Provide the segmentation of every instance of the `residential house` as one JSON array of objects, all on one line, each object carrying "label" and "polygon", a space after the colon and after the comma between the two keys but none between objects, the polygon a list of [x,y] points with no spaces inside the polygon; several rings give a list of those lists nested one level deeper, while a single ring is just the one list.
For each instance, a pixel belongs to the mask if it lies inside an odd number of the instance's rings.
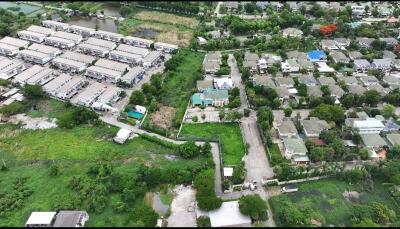
[{"label": "residential house", "polygon": [[251,69],[250,70],[250,72],[255,73],[257,70],[257,64],[259,60],[259,56],[255,53],[246,52],[244,56],[243,67]]},{"label": "residential house", "polygon": [[298,133],[296,128],[294,124],[290,119],[285,119],[287,120],[283,120],[276,128],[279,138],[287,138],[298,137]]},{"label": "residential house", "polygon": [[126,84],[131,86],[138,83],[144,78],[145,72],[143,68],[137,66],[132,68],[129,71],[120,78],[119,77],[119,81]]},{"label": "residential house", "polygon": [[321,91],[319,86],[307,86],[307,95],[310,97],[322,97],[323,95],[322,91]]},{"label": "residential house", "polygon": [[365,72],[367,71],[371,68],[371,64],[365,59],[358,59],[354,60],[354,62],[353,69],[358,72]]},{"label": "residential house", "polygon": [[42,21],[43,26],[54,30],[57,31],[65,31],[69,28],[69,24],[56,21],[52,20],[46,20]]},{"label": "residential house", "polygon": [[343,77],[339,79],[343,81],[344,81],[347,86],[352,85],[358,85],[361,83],[353,76],[349,76],[351,77]]},{"label": "residential house", "polygon": [[307,59],[298,59],[297,62],[300,68],[300,69],[304,69],[308,71],[313,71],[314,69],[314,64],[310,61]]},{"label": "residential house", "polygon": [[391,60],[389,59],[373,59],[373,61],[371,65],[371,68],[381,70],[387,72],[391,70]]},{"label": "residential house", "polygon": [[335,79],[333,77],[329,77],[321,76],[318,78],[319,83],[322,85],[335,85],[336,83]]},{"label": "residential house", "polygon": [[69,32],[81,35],[81,36],[87,38],[85,37],[90,37],[94,35],[96,31],[95,29],[81,26],[75,25],[70,25],[68,29]]},{"label": "residential house", "polygon": [[239,3],[236,1],[225,1],[227,2],[223,2],[223,4],[228,10],[229,11],[237,11],[239,6]]},{"label": "residential house", "polygon": [[397,55],[391,51],[385,50],[383,52],[383,59],[391,59],[393,62],[393,59],[397,58]]},{"label": "residential house", "polygon": [[15,46],[6,44],[4,43],[0,43],[0,55],[9,56],[16,56],[19,52],[19,48]]},{"label": "residential house", "polygon": [[368,147],[366,148],[377,150],[387,145],[386,141],[378,134],[376,133],[374,134],[360,134],[361,140],[365,147]]},{"label": "residential house", "polygon": [[395,69],[396,70],[400,70],[400,59],[392,59],[391,62],[391,67]]},{"label": "residential house", "polygon": [[392,37],[387,37],[383,38],[379,38],[380,41],[382,41],[386,42],[386,45],[390,47],[393,47],[398,44],[398,40],[396,38]]},{"label": "residential house", "polygon": [[345,93],[345,92],[340,86],[336,85],[328,85],[329,88],[331,93],[331,96],[335,97],[337,99],[341,98]]},{"label": "residential house", "polygon": [[400,79],[392,75],[388,75],[383,77],[382,82],[386,83],[390,86],[388,87],[393,90],[397,88],[400,88]]},{"label": "residential house", "polygon": [[146,69],[148,69],[157,65],[161,63],[164,59],[165,58],[163,54],[159,51],[151,51],[150,53],[143,58],[142,62],[142,66]]},{"label": "residential house", "polygon": [[294,80],[292,78],[284,77],[276,77],[275,80],[277,87],[293,88],[294,86]]},{"label": "residential house", "polygon": [[305,74],[298,76],[298,81],[301,83],[303,83],[307,85],[308,86],[316,86],[317,84],[317,82],[315,78],[311,75],[303,75]]},{"label": "residential house", "polygon": [[41,43],[43,42],[46,35],[42,34],[43,33],[38,33],[25,30],[22,30],[17,32],[19,38],[21,39],[30,41],[35,42]]},{"label": "residential house", "polygon": [[16,59],[11,60],[7,58],[3,58],[5,59],[0,59],[0,79],[7,80],[18,74],[26,69],[26,66],[24,62],[20,60]]},{"label": "residential house", "polygon": [[103,84],[97,82],[93,82],[93,83],[89,85],[83,90],[79,93],[77,97],[78,101],[77,103],[80,105],[88,107],[90,107],[102,93],[106,90],[106,86]]},{"label": "residential house", "polygon": [[233,88],[233,82],[231,78],[229,77],[224,77],[220,78],[214,78],[214,88],[219,89],[224,89],[229,90]]},{"label": "residential house", "polygon": [[281,63],[281,68],[282,72],[298,72],[300,70],[300,66],[295,59],[287,59],[286,61]]},{"label": "residential house", "polygon": [[274,88],[276,87],[275,83],[272,79],[272,78],[268,76],[264,76],[256,74],[257,75],[253,75],[252,80],[254,85],[258,85],[263,86],[270,88]]},{"label": "residential house", "polygon": [[197,91],[202,92],[207,89],[212,89],[213,87],[213,80],[197,80]]},{"label": "residential house", "polygon": [[320,41],[320,44],[322,49],[328,51],[334,50],[338,50],[339,49],[334,40],[333,40],[324,39]]},{"label": "residential house", "polygon": [[151,40],[146,39],[137,37],[136,37],[127,36],[123,38],[126,44],[138,47],[145,48],[150,48],[151,44],[155,43]]},{"label": "residential house", "polygon": [[56,213],[57,212],[32,212],[30,216],[25,224],[25,227],[52,227]]},{"label": "residential house", "polygon": [[361,75],[360,77],[360,81],[362,82],[364,86],[374,85],[379,84],[379,80],[374,76],[370,75]]},{"label": "residential house", "polygon": [[328,66],[326,62],[316,62],[317,66],[318,66],[317,68],[320,73],[332,73],[336,72],[335,69],[329,66]]},{"label": "residential house", "polygon": [[329,129],[329,125],[325,120],[321,120],[315,117],[310,117],[310,119],[308,120],[300,120],[300,122],[303,127],[303,131],[306,137],[309,138],[319,138],[320,133],[325,130]]},{"label": "residential house", "polygon": [[229,102],[229,97],[228,90],[211,89],[207,89],[200,93],[196,93],[192,95],[191,100],[193,106],[203,106],[201,105],[208,106],[215,106],[217,107],[227,105]]},{"label": "residential house", "polygon": [[268,64],[266,59],[262,58],[261,57],[258,61],[257,65],[260,73],[265,73],[265,72],[268,68]]},{"label": "residential house", "polygon": [[290,97],[290,93],[287,87],[278,87],[274,88],[278,96],[281,101],[288,100]]},{"label": "residential house", "polygon": [[85,223],[89,220],[89,216],[87,212],[85,211],[68,211],[62,210],[57,213],[56,218],[54,222],[53,227],[71,227],[69,228],[76,227],[84,227]]},{"label": "residential house", "polygon": [[387,88],[385,88],[379,84],[372,84],[368,86],[367,85],[367,90],[374,90],[378,92],[381,96],[385,96],[386,95],[391,91]]},{"label": "residential house", "polygon": [[116,42],[120,42],[122,40],[123,36],[122,34],[105,31],[99,30],[97,31],[95,31],[94,36],[97,38],[111,41]]},{"label": "residential house", "polygon": [[294,155],[305,156],[306,156],[308,151],[302,139],[300,138],[285,138],[282,140],[284,148],[284,152],[285,158],[291,160]]},{"label": "residential house", "polygon": [[159,51],[162,51],[166,53],[171,53],[177,50],[178,50],[179,47],[176,45],[160,42],[155,42],[154,44],[154,48]]},{"label": "residential house", "polygon": [[292,50],[294,51],[289,51],[285,54],[287,54],[287,59],[295,59],[297,60],[302,59],[306,59],[308,58],[306,53],[297,51],[298,50]]},{"label": "residential house", "polygon": [[375,118],[347,118],[345,121],[346,126],[352,127],[358,129],[360,134],[379,134],[384,128],[384,124],[379,120]]},{"label": "residential house", "polygon": [[388,133],[387,135],[386,133],[386,138],[392,147],[399,145],[400,145],[400,134],[398,133]]},{"label": "residential house", "polygon": [[303,36],[303,32],[300,30],[296,28],[286,28],[282,30],[282,35],[285,37],[296,37],[301,38]]},{"label": "residential house", "polygon": [[336,38],[334,39],[336,46],[340,49],[344,49],[350,45],[350,39],[344,38]]},{"label": "residential house", "polygon": [[348,52],[348,56],[352,61],[353,59],[353,61],[357,59],[361,59],[363,56],[361,52],[357,51],[350,51]]},{"label": "residential house", "polygon": [[362,48],[371,48],[371,43],[375,40],[372,38],[362,37],[358,37],[359,38],[356,38],[357,43],[358,41],[358,45]]},{"label": "residential house", "polygon": [[77,94],[80,89],[84,87],[87,83],[88,82],[81,77],[76,76],[74,77],[73,77],[68,81],[66,83],[59,87],[55,94],[55,98],[56,97],[63,100],[68,100],[72,98],[75,94]]},{"label": "residential house", "polygon": [[330,53],[330,57],[331,56],[334,63],[344,63],[346,64],[350,62],[350,59],[343,54],[342,52],[336,51],[331,51]]},{"label": "residential house", "polygon": [[220,69],[220,65],[222,62],[222,56],[220,52],[215,52],[217,53],[207,53],[203,61],[203,69],[204,73],[209,74],[215,74]]},{"label": "residential house", "polygon": [[314,50],[312,51],[311,51],[307,53],[308,59],[312,62],[326,62],[327,57],[324,51],[318,50]]},{"label": "residential house", "polygon": [[348,85],[347,88],[349,93],[360,95],[364,94],[364,93],[366,90],[367,89],[359,85]]},{"label": "residential house", "polygon": [[44,43],[47,45],[48,45],[63,49],[69,49],[75,46],[76,44],[76,42],[72,40],[67,39],[53,36],[49,37],[45,37],[44,39]]}]

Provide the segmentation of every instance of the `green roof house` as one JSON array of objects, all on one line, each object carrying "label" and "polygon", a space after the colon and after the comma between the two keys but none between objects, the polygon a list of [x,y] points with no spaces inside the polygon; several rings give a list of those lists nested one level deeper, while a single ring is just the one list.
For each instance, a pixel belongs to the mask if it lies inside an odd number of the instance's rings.
[{"label": "green roof house", "polygon": [[292,157],[296,155],[301,156],[306,156],[308,151],[302,139],[298,138],[285,138],[282,140],[283,142],[285,153],[285,157],[288,159],[292,159]]},{"label": "green roof house", "polygon": [[192,95],[191,100],[193,106],[202,106],[200,105],[209,106],[223,106],[229,103],[229,99],[228,90],[211,89],[207,88],[201,93],[196,93]]}]

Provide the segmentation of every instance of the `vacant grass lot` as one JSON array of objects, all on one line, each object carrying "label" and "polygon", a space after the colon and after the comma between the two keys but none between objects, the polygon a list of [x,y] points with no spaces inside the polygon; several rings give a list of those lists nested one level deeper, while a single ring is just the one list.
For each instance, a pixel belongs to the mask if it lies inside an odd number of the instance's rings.
[{"label": "vacant grass lot", "polygon": [[241,160],[245,153],[245,146],[243,141],[239,124],[235,123],[204,123],[202,124],[184,124],[181,130],[180,135],[182,137],[197,137],[212,138],[214,139],[220,137],[222,147],[223,165],[240,165]]},{"label": "vacant grass lot", "polygon": [[[182,120],[184,114],[191,95],[196,86],[196,80],[200,73],[204,56],[204,54],[200,53],[193,52],[185,49],[181,49],[179,55],[183,54],[184,58],[182,62],[174,72],[168,72],[163,74],[164,78],[160,97],[161,99],[160,103],[165,106],[173,107],[177,109],[174,119],[178,120]],[[151,113],[149,113],[144,121],[144,125],[149,124],[151,119]]]},{"label": "vacant grass lot", "polygon": [[[5,217],[0,217],[0,226],[23,226],[32,211],[54,211],[54,205],[65,199],[71,199],[65,197],[77,195],[76,193],[67,187],[72,176],[82,176],[86,174],[89,167],[100,161],[109,161],[113,163],[115,171],[135,179],[136,173],[139,163],[158,168],[176,168],[183,170],[190,168],[200,168],[207,159],[201,157],[190,160],[185,160],[178,158],[174,160],[167,159],[164,155],[174,153],[172,150],[140,137],[127,141],[123,146],[110,141],[116,132],[118,128],[103,126],[96,127],[88,126],[81,126],[70,130],[58,129],[60,128],[39,131],[23,130],[17,128],[13,125],[0,125],[0,163],[6,162],[9,171],[0,171],[0,193],[9,193],[12,189],[12,182],[18,177],[28,177],[26,184],[33,194],[23,201],[22,207],[12,211]],[[109,194],[107,204],[104,212],[100,213],[89,212],[90,217],[87,226],[126,226],[133,225],[131,221],[132,216],[125,212],[117,213],[111,205],[120,200],[120,196],[116,194]],[[59,166],[61,173],[56,176],[50,176],[50,166],[53,160]],[[137,205],[143,203],[143,199],[138,198],[136,203],[128,208],[133,208]],[[162,200],[170,203],[170,196],[164,195]]]},{"label": "vacant grass lot", "polygon": [[[397,216],[399,215],[399,211],[389,194],[388,190],[377,181],[374,182],[374,188],[372,192],[362,192],[361,187],[349,185],[345,182],[334,179],[324,179],[326,180],[315,181],[299,184],[299,191],[294,193],[290,193],[272,197],[270,200],[270,204],[274,214],[274,219],[278,226],[287,226],[282,224],[279,220],[279,216],[278,214],[280,206],[277,200],[287,200],[293,203],[298,207],[312,209],[314,218],[318,219],[322,216],[325,220],[325,226],[331,224],[336,226],[341,225],[349,225],[352,211],[354,204],[363,204],[370,203],[374,201],[385,204],[389,207],[397,212]],[[360,197],[357,202],[353,203],[341,195],[345,190],[356,191],[361,193]]]},{"label": "vacant grass lot", "polygon": [[179,16],[172,14],[155,11],[142,10],[137,13],[131,18],[127,18],[123,21],[118,24],[118,29],[119,33],[126,35],[131,35],[137,31],[142,31],[146,29],[152,30],[158,33],[154,38],[147,37],[156,41],[169,43],[177,45],[181,47],[187,47],[190,43],[193,36],[193,31],[198,24],[197,20],[189,17]]},{"label": "vacant grass lot", "polygon": [[65,103],[54,99],[44,99],[39,101],[36,105],[36,110],[27,112],[27,116],[28,115],[32,117],[40,117],[57,118],[63,115],[68,109],[65,105]]}]

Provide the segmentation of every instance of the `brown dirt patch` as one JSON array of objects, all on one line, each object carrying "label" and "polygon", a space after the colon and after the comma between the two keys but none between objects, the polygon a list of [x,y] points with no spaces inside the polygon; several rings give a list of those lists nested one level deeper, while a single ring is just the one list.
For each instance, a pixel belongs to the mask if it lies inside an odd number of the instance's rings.
[{"label": "brown dirt patch", "polygon": [[154,113],[151,118],[151,123],[156,126],[161,128],[168,129],[172,127],[172,122],[176,112],[176,109],[172,107],[164,106],[162,106],[159,110]]}]

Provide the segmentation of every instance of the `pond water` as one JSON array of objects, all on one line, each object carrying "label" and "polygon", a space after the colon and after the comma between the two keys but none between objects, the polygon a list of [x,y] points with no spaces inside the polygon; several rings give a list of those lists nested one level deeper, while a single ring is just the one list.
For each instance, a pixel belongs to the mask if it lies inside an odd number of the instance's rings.
[{"label": "pond water", "polygon": [[95,29],[96,24],[98,25],[98,29],[101,30],[117,33],[117,26],[114,21],[115,20],[107,19],[98,19],[95,17],[89,17],[77,16],[73,16],[68,23],[74,25],[76,25],[91,28]]},{"label": "pond water", "polygon": [[0,8],[6,9],[12,7],[16,7],[20,8],[19,12],[23,12],[25,14],[31,14],[31,13],[39,10],[40,8],[40,7],[28,5],[26,4],[16,4],[15,2],[1,1],[0,2]]},{"label": "pond water", "polygon": [[104,4],[101,10],[103,10],[104,14],[104,15],[109,16],[120,17],[121,15],[119,11],[119,9],[120,8],[111,6],[105,5]]},{"label": "pond water", "polygon": [[158,33],[158,32],[151,29],[140,29],[142,30],[137,30],[137,31],[133,33],[133,36],[137,37],[146,38],[155,38]]}]

